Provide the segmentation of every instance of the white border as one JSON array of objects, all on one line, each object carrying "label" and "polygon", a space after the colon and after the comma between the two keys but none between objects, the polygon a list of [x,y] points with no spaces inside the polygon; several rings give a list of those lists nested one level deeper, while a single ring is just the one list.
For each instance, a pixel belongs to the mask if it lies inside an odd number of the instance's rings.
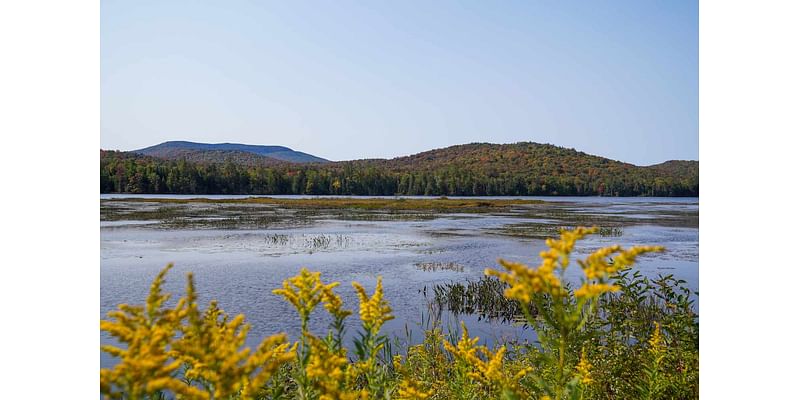
[{"label": "white border", "polygon": [[0,362],[2,366],[2,398],[99,398],[99,257],[98,200],[99,126],[99,3],[95,1],[11,1],[0,2],[0,126],[1,140],[0,173],[2,190],[3,264],[0,273],[0,302],[3,308],[0,335]]},{"label": "white border", "polygon": [[800,270],[794,250],[798,247],[795,231],[798,226],[798,146],[795,138],[800,134],[800,22],[799,1],[709,1],[700,3],[700,171],[701,175],[700,258],[701,396],[708,399],[760,398],[764,399],[797,398],[797,362],[799,354],[796,301]]}]

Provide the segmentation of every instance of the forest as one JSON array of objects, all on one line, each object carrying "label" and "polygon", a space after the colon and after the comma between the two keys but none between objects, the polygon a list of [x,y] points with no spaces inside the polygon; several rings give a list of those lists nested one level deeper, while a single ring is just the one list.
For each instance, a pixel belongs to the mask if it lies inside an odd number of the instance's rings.
[{"label": "forest", "polygon": [[477,143],[450,147],[388,160],[381,159],[318,163],[238,162],[234,157],[221,161],[195,161],[200,157],[172,159],[156,158],[128,152],[100,150],[100,193],[196,194],[311,195],[354,195],[531,196],[554,195],[593,196],[699,196],[699,163],[695,161],[672,161],[645,167],[620,162],[556,146],[528,143],[502,145]]}]

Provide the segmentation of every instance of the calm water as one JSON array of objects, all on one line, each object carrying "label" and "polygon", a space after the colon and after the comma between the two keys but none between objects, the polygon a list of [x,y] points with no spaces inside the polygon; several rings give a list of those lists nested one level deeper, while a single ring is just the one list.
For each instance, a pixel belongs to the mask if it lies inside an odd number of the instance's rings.
[{"label": "calm water", "polygon": [[[121,206],[126,212],[166,207],[181,213],[178,220],[190,222],[176,225],[157,218],[143,218],[141,214],[113,218],[101,217],[100,318],[121,303],[143,304],[151,280],[167,262],[175,263],[164,288],[178,298],[184,290],[186,272],[194,272],[201,305],[215,298],[230,315],[244,313],[251,326],[251,346],[265,336],[282,331],[295,338],[299,327],[295,312],[285,301],[271,293],[283,280],[298,273],[302,266],[322,273],[323,281],[342,281],[338,290],[348,308],[357,310],[357,298],[349,282],[356,281],[373,291],[377,275],[383,277],[386,296],[394,310],[395,320],[388,322],[384,329],[405,341],[410,330],[410,340],[418,340],[428,303],[422,290],[435,284],[480,279],[486,267],[496,267],[498,257],[538,265],[538,253],[545,248],[542,236],[533,234],[537,226],[600,224],[622,227],[619,237],[592,236],[577,247],[577,258],[602,246],[615,243],[624,245],[655,244],[667,246],[668,252],[642,258],[636,267],[647,275],[672,274],[687,281],[692,290],[698,290],[698,198],[629,198],[545,197],[546,203],[508,212],[489,214],[439,214],[413,218],[388,220],[372,213],[304,215],[295,222],[291,211],[257,206],[237,206],[235,219],[227,209],[191,205],[106,202],[102,199],[133,197],[190,198],[237,198],[250,196],[195,196],[101,195],[101,216]],[[497,340],[531,338],[531,332],[499,322],[480,320],[473,316],[444,315],[443,325],[455,327],[462,318],[471,326],[471,333],[490,343]],[[236,225],[239,216],[266,213],[290,216],[267,223]],[[323,333],[329,324],[324,311],[312,317],[311,329]],[[453,270],[427,270],[421,267],[434,263],[459,266]],[[348,333],[357,331],[358,315],[349,318]],[[101,353],[101,367],[112,365],[114,360]],[[575,265],[568,276],[576,281],[581,269]],[[112,343],[110,338],[101,333],[101,343]]]}]

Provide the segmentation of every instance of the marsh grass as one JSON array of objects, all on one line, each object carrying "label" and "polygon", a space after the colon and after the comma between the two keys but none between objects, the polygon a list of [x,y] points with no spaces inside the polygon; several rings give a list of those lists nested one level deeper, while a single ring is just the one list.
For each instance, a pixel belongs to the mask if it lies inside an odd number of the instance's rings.
[{"label": "marsh grass", "polygon": [[373,210],[429,210],[433,211],[486,212],[507,209],[514,206],[541,204],[546,202],[539,200],[507,199],[484,199],[480,200],[468,199],[451,199],[446,197],[433,199],[387,198],[325,198],[291,199],[263,197],[252,197],[240,199],[212,199],[202,198],[180,199],[138,198],[129,198],[107,199],[106,202],[157,203],[188,204],[255,204],[279,206],[283,208],[312,209],[350,209]]},{"label": "marsh grass", "polygon": [[275,227],[307,225],[318,220],[367,221],[423,221],[436,219],[444,214],[465,214],[490,213],[538,203],[530,200],[490,200],[484,201],[444,199],[335,199],[331,198],[307,199],[284,199],[262,198],[234,199],[150,199],[129,198],[101,200],[100,221],[142,220],[147,221],[159,221],[160,228],[229,229],[263,229]]},{"label": "marsh grass", "polygon": [[[547,224],[539,223],[531,223],[525,222],[523,223],[509,224],[497,229],[488,230],[489,232],[508,236],[527,238],[545,238],[553,236],[564,230],[570,230],[575,229],[575,226]],[[597,234],[603,237],[621,237],[624,233],[624,228],[621,226],[599,226],[597,230]]]},{"label": "marsh grass", "polygon": [[438,218],[439,214],[432,213],[424,210],[420,211],[396,210],[388,212],[384,210],[334,210],[329,218],[333,219],[347,221],[423,221],[432,220]]},{"label": "marsh grass", "polygon": [[464,265],[454,262],[418,262],[413,265],[419,270],[426,272],[447,271],[460,272],[464,272]]},{"label": "marsh grass", "polygon": [[[615,237],[622,234],[625,226],[648,224],[669,227],[682,227],[697,228],[699,215],[695,211],[655,210],[651,212],[640,211],[635,214],[617,213],[602,215],[586,212],[586,206],[534,200],[497,199],[406,199],[342,198],[280,199],[259,197],[242,199],[158,199],[124,198],[101,200],[100,221],[142,220],[160,222],[148,228],[203,229],[265,229],[295,226],[305,226],[326,220],[355,221],[427,221],[439,218],[468,218],[472,213],[531,220],[527,222],[510,224],[503,227],[483,230],[488,233],[521,238],[544,238],[557,235],[559,228],[590,225],[599,226],[601,235]],[[638,214],[647,214],[645,218]]]},{"label": "marsh grass", "polygon": [[300,248],[315,251],[333,249],[342,249],[347,248],[355,243],[355,239],[351,235],[337,234],[307,234],[295,235],[276,233],[265,235],[265,243],[268,247],[287,248]]},{"label": "marsh grass", "polygon": [[[494,320],[503,322],[524,323],[525,319],[520,303],[509,299],[504,296],[504,292],[509,286],[496,278],[484,276],[477,281],[454,282],[432,285],[429,298],[427,286],[421,291],[431,306],[435,316],[441,316],[442,311],[448,311],[456,315],[477,315],[479,319]],[[532,315],[536,315],[535,305],[529,304],[529,311]]]}]

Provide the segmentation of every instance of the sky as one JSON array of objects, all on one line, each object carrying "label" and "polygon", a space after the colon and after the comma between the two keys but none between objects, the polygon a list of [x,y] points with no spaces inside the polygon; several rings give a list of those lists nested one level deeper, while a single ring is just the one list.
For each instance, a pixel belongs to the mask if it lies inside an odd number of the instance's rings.
[{"label": "sky", "polygon": [[433,1],[361,2],[339,1],[131,1],[101,0],[101,149],[134,150],[170,140],[280,145],[332,160],[394,157],[470,142],[511,143],[523,141],[549,143],[639,165],[649,165],[672,159],[698,159],[698,6],[696,1],[547,1],[461,2]]}]

